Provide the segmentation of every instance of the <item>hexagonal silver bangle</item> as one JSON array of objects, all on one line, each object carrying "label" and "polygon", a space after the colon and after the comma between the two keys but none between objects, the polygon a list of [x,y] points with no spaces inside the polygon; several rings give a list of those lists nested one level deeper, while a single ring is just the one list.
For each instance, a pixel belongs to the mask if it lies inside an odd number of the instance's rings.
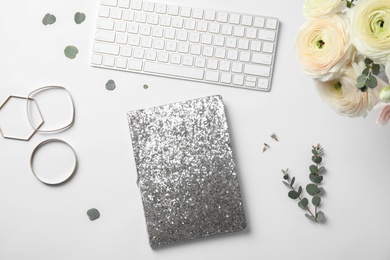
[{"label": "hexagonal silver bangle", "polygon": [[[0,133],[3,137],[3,138],[15,140],[25,141],[29,141],[33,135],[37,132],[42,125],[43,125],[44,121],[42,114],[39,108],[38,103],[34,99],[29,97],[25,97],[10,95],[0,106],[0,110],[4,107],[7,102],[13,98],[21,99],[25,99],[29,104],[29,101],[33,101],[37,108],[37,110],[41,119],[41,123],[35,128],[36,127],[31,127],[33,128],[33,132],[27,137],[25,138],[7,135],[3,133],[3,132],[0,127]],[[30,117],[29,120],[30,122]]]},{"label": "hexagonal silver bangle", "polygon": [[46,133],[54,133],[58,132],[63,131],[69,128],[74,124],[75,118],[75,108],[73,99],[70,93],[65,87],[59,86],[47,86],[36,89],[29,93],[28,98],[40,92],[45,91],[51,89],[62,89],[66,91],[69,97],[71,102],[72,112],[72,118],[68,125],[55,129],[46,130],[38,129],[41,127],[35,127],[32,121],[30,114],[29,104],[27,101],[27,106],[26,106],[28,117],[31,127],[37,131],[37,132]]},{"label": "hexagonal silver bangle", "polygon": [[[43,141],[35,147],[31,155],[30,160],[30,167],[32,172],[37,179],[44,184],[53,186],[62,184],[66,182],[72,178],[76,172],[77,170],[78,164],[78,160],[77,156],[73,147],[66,142],[60,139],[49,139],[44,141]],[[50,182],[41,178],[34,169],[34,159],[35,155],[40,148],[49,143],[53,143],[54,142],[61,143],[66,145],[67,146],[72,150],[74,157],[75,162],[74,165],[73,169],[64,179],[60,180],[57,182]]]}]

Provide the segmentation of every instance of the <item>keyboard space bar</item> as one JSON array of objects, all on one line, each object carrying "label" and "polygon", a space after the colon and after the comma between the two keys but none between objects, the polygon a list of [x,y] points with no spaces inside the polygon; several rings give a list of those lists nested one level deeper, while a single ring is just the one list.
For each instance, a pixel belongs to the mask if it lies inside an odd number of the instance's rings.
[{"label": "keyboard space bar", "polygon": [[155,73],[164,75],[182,77],[192,79],[196,79],[200,80],[204,78],[203,77],[204,72],[205,71],[192,68],[183,67],[179,66],[174,66],[166,64],[161,63],[145,62],[143,71],[148,72]]}]

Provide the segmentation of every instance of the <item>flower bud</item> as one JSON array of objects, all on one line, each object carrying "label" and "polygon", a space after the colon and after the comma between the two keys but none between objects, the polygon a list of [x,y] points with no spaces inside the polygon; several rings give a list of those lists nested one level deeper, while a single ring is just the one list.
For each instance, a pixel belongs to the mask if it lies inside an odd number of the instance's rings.
[{"label": "flower bud", "polygon": [[380,99],[382,102],[389,103],[390,101],[390,85],[386,87],[381,90],[379,94]]}]

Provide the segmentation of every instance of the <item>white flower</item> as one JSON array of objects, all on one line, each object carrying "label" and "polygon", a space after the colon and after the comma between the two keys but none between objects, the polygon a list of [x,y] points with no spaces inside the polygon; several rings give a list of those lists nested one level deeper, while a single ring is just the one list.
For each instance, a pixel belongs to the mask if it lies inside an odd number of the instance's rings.
[{"label": "white flower", "polygon": [[358,57],[358,62],[355,62],[347,66],[345,72],[339,79],[327,82],[322,82],[315,79],[315,83],[324,101],[333,109],[341,115],[352,117],[367,116],[367,111],[371,111],[378,102],[377,92],[387,84],[378,78],[378,86],[374,89],[368,89],[365,93],[356,88],[356,79],[361,73],[365,66],[362,57]]},{"label": "white flower", "polygon": [[383,107],[380,112],[377,119],[377,124],[381,126],[386,125],[390,117],[390,105],[387,105]]},{"label": "white flower", "polygon": [[351,62],[354,49],[350,41],[349,28],[345,18],[337,15],[333,15],[328,17],[322,17],[309,19],[301,28],[298,34],[295,45],[296,53],[302,69],[304,73],[313,78],[325,82],[339,77],[343,72],[345,68],[345,65]]},{"label": "white flower", "polygon": [[304,15],[309,18],[321,16],[330,15],[340,12],[342,12],[346,7],[346,0],[305,0],[304,3],[303,12],[304,10]]},{"label": "white flower", "polygon": [[361,54],[371,59],[376,63],[385,65],[390,62],[390,0],[359,0],[355,7],[351,8],[349,13],[351,22],[351,31],[353,44]]},{"label": "white flower", "polygon": [[380,91],[379,96],[379,97],[382,102],[389,103],[390,101],[390,86],[388,86],[384,88]]}]

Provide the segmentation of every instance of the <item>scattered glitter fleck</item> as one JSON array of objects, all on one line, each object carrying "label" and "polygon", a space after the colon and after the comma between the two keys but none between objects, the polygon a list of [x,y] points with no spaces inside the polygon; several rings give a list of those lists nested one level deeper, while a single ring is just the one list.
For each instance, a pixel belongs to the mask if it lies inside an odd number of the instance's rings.
[{"label": "scattered glitter fleck", "polygon": [[100,213],[97,209],[93,208],[92,208],[88,210],[87,213],[88,216],[91,221],[93,221],[99,218],[100,217]]},{"label": "scattered glitter fleck", "polygon": [[106,85],[106,89],[111,91],[115,89],[116,87],[116,86],[115,82],[111,79],[107,81]]},{"label": "scattered glitter fleck", "polygon": [[148,85],[144,84],[143,87],[144,89],[148,89]]},{"label": "scattered glitter fleck", "polygon": [[236,170],[231,147],[227,121],[221,96],[212,96],[146,109],[128,112],[128,117],[136,164],[150,245],[154,247],[181,241],[238,231],[245,229],[246,222]]}]

